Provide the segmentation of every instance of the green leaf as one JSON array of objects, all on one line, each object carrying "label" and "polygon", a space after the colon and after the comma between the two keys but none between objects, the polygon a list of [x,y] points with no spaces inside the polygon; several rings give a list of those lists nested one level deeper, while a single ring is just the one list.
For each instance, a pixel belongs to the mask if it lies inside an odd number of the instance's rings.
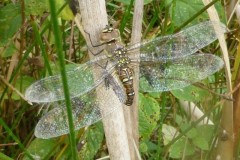
[{"label": "green leaf", "polygon": [[149,92],[148,95],[154,98],[159,98],[160,97],[162,92]]},{"label": "green leaf", "polygon": [[201,88],[190,85],[191,86],[188,86],[184,88],[176,90],[171,91],[172,94],[177,98],[182,100],[194,102],[199,101],[197,102],[202,101],[211,96],[211,95],[207,90],[201,89]]},{"label": "green leaf", "polygon": [[[48,0],[25,0],[26,8],[26,15],[34,15],[36,16],[41,15],[39,16],[43,15],[44,12],[49,12],[49,4]],[[75,17],[74,16],[69,6],[67,5],[61,12],[59,16],[65,20],[71,20]],[[67,1],[61,0],[55,0],[56,9],[59,10],[66,2]]]},{"label": "green leaf", "polygon": [[196,144],[196,147],[198,147],[203,150],[209,150],[209,146],[208,141],[207,141],[202,137],[197,137],[199,136],[195,137],[192,141],[195,146]]},{"label": "green leaf", "polygon": [[153,98],[148,96],[144,96],[144,95],[140,93],[139,96],[140,101],[139,118],[139,129],[140,135],[144,138],[149,138],[152,133],[156,127],[158,121],[160,117],[160,108],[158,102]]},{"label": "green leaf", "polygon": [[0,159],[3,160],[13,160],[13,159],[0,152]]},{"label": "green leaf", "polygon": [[19,29],[21,26],[21,22],[20,7],[18,3],[14,4],[12,3],[0,8],[0,46],[6,45],[8,42]]},{"label": "green leaf", "polygon": [[[167,0],[166,4],[171,4],[170,11],[170,16],[176,26],[180,26],[189,19],[195,14],[203,8],[204,8],[204,6],[201,0],[190,0],[192,1],[186,0],[178,0],[174,1],[170,0]],[[205,12],[200,16],[196,17],[194,21],[197,22],[200,20],[198,19],[206,19],[207,17],[207,13]]]},{"label": "green leaf", "polygon": [[186,122],[185,118],[184,120],[182,116],[181,118],[181,116],[177,114],[175,120],[175,121],[179,126],[184,123],[186,123]]},{"label": "green leaf", "polygon": [[198,133],[198,136],[202,137],[208,142],[210,142],[212,140],[214,133],[214,126],[212,125],[201,125],[196,128]]},{"label": "green leaf", "polygon": [[[186,133],[186,136],[191,139],[192,139],[198,135],[196,128],[191,128],[191,130]],[[183,132],[188,128],[192,125],[191,124],[183,123],[183,125],[182,123],[180,127]]]},{"label": "green leaf", "polygon": [[209,146],[212,140],[214,131],[214,126],[212,125],[201,125],[196,128],[197,132],[197,136],[192,139],[193,144],[197,147],[203,150],[209,150]]},{"label": "green leaf", "polygon": [[148,140],[144,141],[141,141],[140,146],[140,152],[143,153],[148,153],[153,151],[157,151],[159,147],[159,146],[155,144]]},{"label": "green leaf", "polygon": [[146,143],[142,141],[141,140],[139,148],[141,153],[147,153],[148,149],[148,147]]},{"label": "green leaf", "polygon": [[2,53],[0,53],[0,56],[4,58],[10,57],[17,52],[16,48],[12,42],[11,42],[5,50],[4,48]]},{"label": "green leaf", "polygon": [[25,1],[26,9],[25,7],[25,12],[27,16],[32,15],[38,16],[41,15],[39,16],[43,15],[44,12],[48,12],[49,10],[49,4],[48,0],[23,0]]},{"label": "green leaf", "polygon": [[[44,159],[49,156],[54,155],[54,147],[55,149],[58,145],[57,144],[57,140],[55,139],[40,139],[36,138],[30,145],[27,150],[28,150],[31,155],[36,159]],[[24,155],[23,160],[29,160],[29,159],[26,155],[25,157]]]},{"label": "green leaf", "polygon": [[149,84],[146,78],[147,77],[141,77],[139,81],[139,89],[141,92],[145,90],[146,90],[146,88],[150,89],[152,87],[150,86],[149,85]]},{"label": "green leaf", "polygon": [[[24,76],[18,79],[17,80],[17,81],[14,87],[19,91],[22,91],[20,92],[24,93],[27,87],[28,87],[35,81],[33,77],[28,76]],[[19,100],[20,98],[20,96],[15,92],[13,92],[12,97],[14,100]]]},{"label": "green leaf", "polygon": [[180,139],[176,142],[170,147],[170,151],[169,156],[172,158],[181,158],[187,156],[193,155],[195,153],[195,149],[191,144],[190,142],[189,144],[189,140],[184,137]]},{"label": "green leaf", "polygon": [[[59,16],[65,20],[71,20],[75,17],[74,16],[71,9],[70,8],[68,4],[61,12],[60,14],[61,15]],[[55,3],[56,1],[56,6],[58,10],[67,2],[64,0],[56,0]]]},{"label": "green leaf", "polygon": [[99,149],[100,149],[104,136],[103,128],[102,123],[97,123],[94,125],[85,132],[84,139],[86,142],[83,147],[78,154],[80,158],[78,159],[92,160]]}]

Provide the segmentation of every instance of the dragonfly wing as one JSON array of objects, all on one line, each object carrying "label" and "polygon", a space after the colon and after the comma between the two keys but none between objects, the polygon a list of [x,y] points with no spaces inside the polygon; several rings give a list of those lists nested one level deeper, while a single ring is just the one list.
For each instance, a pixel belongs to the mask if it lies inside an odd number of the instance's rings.
[{"label": "dragonfly wing", "polygon": [[127,99],[126,92],[122,83],[123,82],[120,82],[119,78],[112,77],[114,76],[112,75],[108,75],[110,76],[106,76],[108,77],[106,78],[108,82],[111,86],[114,92],[117,96],[119,100],[121,103],[125,103]]},{"label": "dragonfly wing", "polygon": [[[107,63],[106,57],[99,58],[80,65],[76,68],[73,70],[67,72],[66,75],[67,73],[68,86],[71,98],[79,96],[86,93],[90,91],[101,83],[109,74],[109,72],[112,72],[116,63],[114,63],[108,64],[108,68],[106,70],[104,65]],[[65,99],[64,98],[63,84],[62,82],[61,75],[55,75],[40,80],[32,84],[26,91],[25,95],[28,100],[32,102],[41,103],[46,103],[61,100]]]},{"label": "dragonfly wing", "polygon": [[[76,130],[95,123],[108,115],[114,111],[121,107],[111,105],[113,99],[117,98],[115,94],[110,94],[106,95],[100,91],[105,90],[106,86],[102,83],[95,89],[85,94],[78,97],[73,98],[71,104],[73,116],[73,121],[75,129]],[[65,103],[62,103],[60,107],[54,107],[53,109],[40,119],[35,129],[35,137],[46,139],[50,138],[55,137],[69,133],[69,128]],[[120,93],[121,91],[117,91],[122,95],[126,96],[124,92]],[[59,105],[59,104],[55,102],[55,105]]]},{"label": "dragonfly wing", "polygon": [[190,27],[183,30],[175,34],[167,36],[159,37],[153,40],[148,41],[136,44],[128,47],[128,50],[137,49],[135,48],[140,48],[140,55],[141,61],[159,61],[184,57],[190,55],[194,53],[200,49],[208,45],[217,39],[217,36],[227,32],[227,29],[225,25],[219,22],[220,23],[216,22],[207,21]]},{"label": "dragonfly wing", "polygon": [[223,63],[222,59],[218,57],[211,54],[198,54],[192,55],[187,57],[173,60],[169,60],[164,62],[152,62],[154,63],[141,62],[140,69],[140,90],[147,92],[153,92],[166,91],[183,88],[191,84],[201,80],[214,73],[221,69],[223,67]]}]

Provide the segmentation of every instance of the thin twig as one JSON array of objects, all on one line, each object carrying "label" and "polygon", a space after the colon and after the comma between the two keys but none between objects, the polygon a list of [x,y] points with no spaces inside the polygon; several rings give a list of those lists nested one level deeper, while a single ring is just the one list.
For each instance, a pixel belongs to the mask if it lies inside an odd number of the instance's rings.
[{"label": "thin twig", "polygon": [[26,99],[24,95],[19,91],[15,88],[14,89],[14,85],[13,87],[9,82],[8,84],[8,81],[4,79],[4,77],[0,75],[0,80],[13,91],[17,93],[20,97],[26,101],[31,105],[32,105],[32,103]]}]

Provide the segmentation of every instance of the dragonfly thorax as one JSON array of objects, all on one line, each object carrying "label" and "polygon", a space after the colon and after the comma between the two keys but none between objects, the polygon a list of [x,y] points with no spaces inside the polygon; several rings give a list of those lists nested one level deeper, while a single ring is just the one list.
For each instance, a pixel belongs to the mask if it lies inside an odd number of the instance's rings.
[{"label": "dragonfly thorax", "polygon": [[126,48],[117,48],[114,52],[114,57],[117,62],[118,62],[118,67],[120,68],[127,67],[128,65],[131,61],[127,54],[126,50],[124,49]]}]

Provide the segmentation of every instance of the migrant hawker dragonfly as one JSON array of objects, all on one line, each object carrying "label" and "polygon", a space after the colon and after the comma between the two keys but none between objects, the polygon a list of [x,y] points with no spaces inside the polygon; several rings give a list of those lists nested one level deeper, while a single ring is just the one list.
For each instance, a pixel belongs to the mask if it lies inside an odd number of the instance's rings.
[{"label": "migrant hawker dragonfly", "polygon": [[[160,37],[147,41],[124,47],[119,43],[117,30],[105,30],[101,33],[101,37],[115,36],[113,39],[103,39],[106,49],[106,54],[102,54],[97,56],[92,60],[78,66],[74,69],[67,72],[68,84],[72,105],[75,128],[76,130],[94,123],[107,115],[101,115],[101,108],[98,106],[104,106],[106,99],[111,99],[111,97],[106,97],[102,98],[96,95],[101,95],[101,90],[106,89],[106,84],[102,82],[108,81],[109,85],[114,91],[118,98],[119,102],[131,105],[133,98],[127,94],[130,92],[127,87],[118,80],[114,74],[121,66],[121,60],[127,61],[126,66],[128,67],[135,63],[139,64],[140,74],[140,90],[147,92],[156,92],[173,90],[182,88],[205,78],[221,69],[223,65],[223,61],[218,57],[211,54],[193,54],[200,49],[208,45],[217,39],[217,36],[226,33],[227,29],[223,24],[215,22],[207,21],[185,29],[176,34]],[[26,91],[26,97],[29,101],[39,103],[52,103],[57,106],[45,115],[39,122],[35,130],[35,136],[42,138],[49,138],[58,136],[69,133],[67,121],[67,116],[63,101],[62,108],[57,101],[64,100],[63,86],[60,75],[55,75],[40,80],[32,84]],[[140,55],[136,55],[133,51],[140,48]],[[113,106],[111,106],[109,113],[117,109]],[[123,53],[124,50],[124,59],[119,58]]]}]

